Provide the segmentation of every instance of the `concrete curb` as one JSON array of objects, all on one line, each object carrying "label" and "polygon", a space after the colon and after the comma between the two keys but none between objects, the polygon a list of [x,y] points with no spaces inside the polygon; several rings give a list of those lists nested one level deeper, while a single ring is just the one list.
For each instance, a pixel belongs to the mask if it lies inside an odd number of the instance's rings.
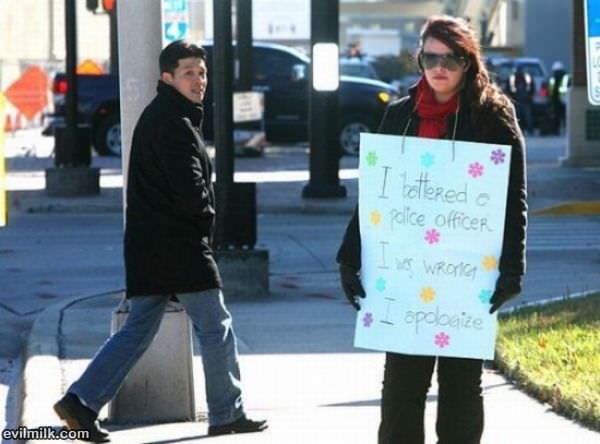
[{"label": "concrete curb", "polygon": [[61,423],[52,410],[52,405],[61,396],[62,378],[59,356],[58,329],[63,309],[73,301],[68,301],[55,304],[42,311],[34,323],[28,338],[25,350],[22,378],[23,397],[20,424],[30,429],[41,426],[57,426]]},{"label": "concrete curb", "polygon": [[[118,202],[103,201],[99,199],[95,201],[83,198],[62,198],[58,199],[49,197],[42,199],[23,199],[18,209],[13,209],[13,211],[42,214],[51,213],[83,213],[87,214],[100,213],[120,213],[124,210],[122,204]],[[318,214],[341,215],[351,215],[354,210],[355,202],[339,200],[325,201],[318,201],[306,200],[296,204],[288,202],[280,204],[270,203],[261,204],[259,201],[257,204],[257,214]]]},{"label": "concrete curb", "polygon": [[534,307],[549,305],[569,300],[582,298],[596,294],[600,293],[600,289],[593,290],[589,290],[582,292],[572,293],[562,296],[534,301],[524,303],[498,311],[504,316],[513,314],[523,309]]},{"label": "concrete curb", "polygon": [[540,209],[531,213],[534,215],[552,215],[556,216],[571,215],[575,216],[578,215],[596,215],[600,214],[600,201],[572,201],[570,202],[566,202]]},{"label": "concrete curb", "polygon": [[[29,429],[33,429],[41,426],[58,428],[62,427],[61,421],[54,412],[53,405],[63,394],[63,377],[60,360],[60,325],[64,310],[70,306],[82,301],[97,297],[106,296],[122,290],[92,295],[75,297],[52,305],[42,311],[35,321],[28,337],[23,358],[23,368],[21,384],[22,388],[22,403],[19,424]],[[48,440],[30,440],[28,441],[20,441],[34,444],[42,444]]]}]

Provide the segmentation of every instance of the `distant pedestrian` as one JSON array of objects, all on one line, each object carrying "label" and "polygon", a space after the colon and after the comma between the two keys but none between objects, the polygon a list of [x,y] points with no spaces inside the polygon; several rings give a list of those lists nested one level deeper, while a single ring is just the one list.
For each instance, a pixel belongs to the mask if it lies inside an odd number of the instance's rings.
[{"label": "distant pedestrian", "polygon": [[99,426],[97,419],[99,410],[114,397],[129,372],[155,337],[169,300],[176,299],[181,303],[190,317],[201,345],[208,409],[209,435],[263,431],[267,426],[265,421],[252,421],[245,416],[241,394],[237,347],[231,316],[224,304],[221,280],[211,247],[215,224],[215,201],[212,183],[212,166],[201,136],[203,112],[202,104],[207,84],[206,54],[203,48],[178,40],[164,48],[159,57],[160,75],[156,96],[143,112],[137,123],[133,136],[128,177],[126,223],[124,246],[127,292],[131,309],[125,325],[102,346],[79,379],[68,388],[67,393],[54,407],[58,415],[73,429],[89,431],[92,442],[105,442],[109,440],[108,433]]},{"label": "distant pedestrian", "polygon": [[360,42],[361,41],[356,41],[354,42],[353,42],[348,45],[348,49],[347,56],[350,58],[355,58],[362,59],[364,55],[362,51],[362,46]]},{"label": "distant pedestrian", "polygon": [[[491,301],[490,314],[503,304],[520,293],[522,276],[525,270],[524,248],[527,219],[524,143],[510,100],[492,83],[481,57],[480,47],[474,33],[462,19],[445,16],[435,16],[428,19],[421,32],[418,62],[423,75],[418,83],[409,89],[409,95],[390,104],[379,127],[379,133],[432,138],[443,138],[512,146],[502,252],[499,264],[500,273]],[[474,359],[413,355],[387,352],[385,364],[378,443],[383,444],[424,444],[424,410],[432,373],[437,362],[438,393],[436,430],[441,444],[479,444],[485,426],[481,385],[482,360]],[[337,258],[339,263],[341,284],[348,300],[355,308],[360,309],[359,301],[365,294],[360,278],[362,246],[357,208],[346,230]]]},{"label": "distant pedestrian", "polygon": [[533,116],[533,99],[535,91],[535,86],[532,76],[524,70],[522,66],[517,66],[509,78],[509,91],[511,96],[515,102],[518,120],[521,126],[528,134],[532,134],[534,129]]},{"label": "distant pedestrian", "polygon": [[565,70],[564,65],[559,61],[555,61],[552,66],[552,75],[549,80],[550,102],[552,107],[553,127],[553,132],[556,134],[560,134],[562,129],[565,125],[566,115],[566,97],[568,92],[569,82],[569,77]]}]

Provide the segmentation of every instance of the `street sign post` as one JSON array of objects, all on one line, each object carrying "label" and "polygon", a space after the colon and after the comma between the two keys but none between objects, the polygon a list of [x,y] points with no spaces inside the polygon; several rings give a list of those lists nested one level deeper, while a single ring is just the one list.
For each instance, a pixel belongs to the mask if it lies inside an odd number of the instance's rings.
[{"label": "street sign post", "polygon": [[161,12],[162,34],[162,48],[177,40],[185,39],[188,38],[190,21],[189,14],[189,0],[161,0]]},{"label": "street sign post", "polygon": [[597,0],[586,0],[584,3],[584,19],[586,31],[586,40],[587,81],[588,99],[592,105],[600,106],[600,2]]},{"label": "street sign post", "polygon": [[0,227],[6,226],[8,217],[7,205],[6,188],[7,190],[6,181],[5,159],[4,152],[4,130],[5,114],[6,100],[0,91]]}]

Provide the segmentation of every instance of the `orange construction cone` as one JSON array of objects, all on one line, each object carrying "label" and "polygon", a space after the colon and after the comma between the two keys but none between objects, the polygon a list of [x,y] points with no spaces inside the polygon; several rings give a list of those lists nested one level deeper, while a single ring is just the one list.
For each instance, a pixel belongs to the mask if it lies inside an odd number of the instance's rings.
[{"label": "orange construction cone", "polygon": [[14,130],[18,130],[22,129],[22,116],[20,112],[16,114],[14,126]]}]

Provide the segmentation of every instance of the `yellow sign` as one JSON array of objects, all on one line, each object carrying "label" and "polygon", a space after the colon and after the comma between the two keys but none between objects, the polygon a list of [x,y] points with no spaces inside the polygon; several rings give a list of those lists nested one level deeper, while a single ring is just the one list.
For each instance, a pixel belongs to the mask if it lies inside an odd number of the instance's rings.
[{"label": "yellow sign", "polygon": [[0,92],[0,227],[6,226],[8,215],[6,193],[6,174],[4,148],[4,128],[5,116],[6,100],[3,94]]}]

